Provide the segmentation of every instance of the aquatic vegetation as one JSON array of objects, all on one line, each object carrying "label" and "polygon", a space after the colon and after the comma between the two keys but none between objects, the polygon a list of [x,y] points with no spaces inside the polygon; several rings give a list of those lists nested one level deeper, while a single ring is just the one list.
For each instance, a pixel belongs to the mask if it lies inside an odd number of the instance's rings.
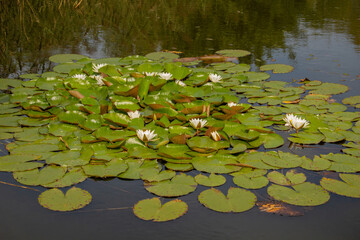
[{"label": "aquatic vegetation", "polygon": [[[360,113],[347,111],[347,106],[331,101],[331,95],[343,93],[348,89],[345,85],[306,80],[298,82],[266,81],[271,75],[261,72],[249,72],[250,67],[245,64],[221,63],[202,65],[197,62],[190,68],[172,60],[180,58],[177,54],[160,52],[141,56],[130,56],[122,58],[91,59],[85,56],[55,55],[51,59],[59,64],[54,67],[55,72],[23,76],[27,80],[2,79],[0,87],[3,92],[0,99],[0,139],[15,139],[5,147],[10,155],[0,157],[0,171],[12,172],[14,179],[21,184],[47,188],[39,197],[39,203],[46,208],[57,211],[71,211],[87,206],[91,200],[91,193],[73,186],[64,194],[60,188],[72,186],[91,178],[103,179],[112,178],[143,181],[145,189],[150,193],[162,197],[180,197],[197,191],[197,186],[217,187],[226,183],[227,179],[232,179],[227,195],[215,188],[205,190],[198,194],[199,203],[212,210],[222,212],[244,212],[257,205],[271,213],[271,206],[278,206],[293,214],[302,215],[281,205],[285,203],[300,206],[314,206],[326,203],[330,198],[329,192],[351,197],[359,197],[360,182],[356,173],[360,171]],[[188,211],[188,205],[179,198],[162,204],[159,198],[144,199],[134,205],[133,213],[141,219],[159,222],[177,219]],[[309,144],[330,143],[343,144],[343,153],[329,153],[311,158],[294,154],[286,150],[285,143],[291,143],[298,147]],[[325,177],[315,180],[307,177],[310,171],[329,171],[340,173],[341,180]],[[268,199],[275,200],[274,204],[257,203],[256,192],[267,187]],[[248,52],[239,50],[227,50],[218,52],[231,56],[246,56]],[[278,65],[260,69],[283,72],[292,66]],[[345,98],[343,102],[357,107],[358,98]],[[298,132],[284,138],[289,127],[295,128]]]}]

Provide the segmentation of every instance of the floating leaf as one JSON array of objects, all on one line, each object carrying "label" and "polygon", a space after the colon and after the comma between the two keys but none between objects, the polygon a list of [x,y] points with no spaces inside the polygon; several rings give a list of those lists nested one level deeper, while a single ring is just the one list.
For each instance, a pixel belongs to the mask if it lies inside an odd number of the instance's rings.
[{"label": "floating leaf", "polygon": [[267,176],[270,181],[279,185],[288,186],[297,185],[295,184],[300,184],[306,181],[306,176],[302,173],[296,173],[296,171],[294,170],[290,170],[286,172],[286,175],[283,175],[282,173],[275,171],[270,172]]},{"label": "floating leaf", "polygon": [[195,180],[198,184],[210,187],[214,187],[218,186],[223,185],[226,181],[225,177],[221,175],[217,175],[212,173],[208,176],[204,176],[206,175],[199,174],[195,176]]},{"label": "floating leaf", "polygon": [[251,177],[253,176],[248,176],[245,174],[239,174],[235,176],[234,175],[233,181],[237,186],[248,189],[259,189],[264,187],[268,185],[269,182],[267,178],[263,176],[257,176]]},{"label": "floating leaf", "polygon": [[243,189],[237,188],[233,188],[231,187],[228,191],[227,197],[219,190],[212,188],[204,191],[199,194],[198,198],[199,202],[209,209],[220,212],[243,212],[248,210],[252,208],[255,204],[257,197],[251,192]]},{"label": "floating leaf", "polygon": [[66,171],[66,168],[65,168],[58,166],[49,165],[40,170],[36,169],[20,172],[15,172],[13,173],[13,177],[20,183],[26,185],[30,185],[34,186],[38,185],[42,185],[46,184],[51,183],[63,177]]},{"label": "floating leaf", "polygon": [[301,206],[315,206],[323,204],[327,202],[331,198],[328,192],[324,190],[321,186],[312,183],[306,182],[296,185],[292,186],[292,188],[276,185],[272,185],[268,187],[267,191],[270,196],[277,200],[285,202],[291,204]]},{"label": "floating leaf", "polygon": [[50,57],[49,60],[55,63],[62,63],[73,62],[73,60],[79,60],[84,58],[88,58],[86,56],[77,54],[57,54]]},{"label": "floating leaf", "polygon": [[151,220],[155,222],[161,222],[168,221],[176,219],[180,217],[186,213],[188,209],[188,207],[186,203],[178,199],[173,200],[168,202],[161,206],[161,202],[159,198],[153,198],[151,199],[145,199],[140,201],[134,205],[133,211],[136,216],[141,219],[146,220]]},{"label": "floating leaf", "polygon": [[220,50],[216,52],[218,54],[229,57],[243,57],[247,56],[251,54],[249,51],[243,50],[231,49],[227,49],[225,50]]},{"label": "floating leaf", "polygon": [[289,65],[281,64],[268,64],[266,65],[262,65],[260,68],[261,71],[272,71],[274,73],[288,73],[293,71],[294,69],[295,68]]},{"label": "floating leaf", "polygon": [[331,192],[341,195],[349,197],[358,198],[360,198],[360,177],[359,175],[347,174],[339,174],[340,178],[344,181],[335,180],[337,179],[323,178],[321,179],[320,184],[322,187]]},{"label": "floating leaf", "polygon": [[145,185],[146,190],[150,192],[159,196],[166,197],[175,197],[185,195],[195,191],[197,184],[194,179],[194,178],[185,174],[181,173],[180,175],[176,175],[175,177],[170,180],[163,181],[159,182],[150,183],[147,185]]},{"label": "floating leaf", "polygon": [[51,189],[47,190],[40,194],[38,200],[40,204],[45,208],[55,211],[71,211],[79,209],[84,207],[90,203],[92,199],[91,195],[85,190],[79,188],[73,187],[67,191],[65,195],[62,191],[56,188]]}]

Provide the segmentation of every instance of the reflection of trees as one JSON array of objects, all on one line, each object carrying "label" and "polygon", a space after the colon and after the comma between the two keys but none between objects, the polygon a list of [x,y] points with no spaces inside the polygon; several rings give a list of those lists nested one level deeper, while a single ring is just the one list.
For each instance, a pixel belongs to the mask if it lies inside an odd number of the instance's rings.
[{"label": "reflection of trees", "polygon": [[[299,27],[299,17],[315,28],[325,28],[330,21],[334,21],[335,31],[345,31],[353,36],[354,43],[360,45],[360,21],[356,19],[360,3],[356,1],[336,1],[300,0],[296,1],[280,0],[222,0],[211,0],[201,1],[183,0],[173,1],[161,0],[157,1],[137,0],[79,0],[75,1],[63,0],[46,1],[28,0],[18,0],[14,1],[0,0],[0,59],[2,75],[26,68],[35,71],[45,71],[48,67],[46,60],[50,55],[62,52],[84,53],[95,56],[99,50],[102,56],[123,56],[133,54],[143,54],[153,51],[163,49],[185,51],[185,55],[194,56],[211,53],[215,50],[230,48],[246,49],[254,53],[257,58],[270,57],[273,49],[283,49],[289,54],[289,58],[296,58],[290,46],[286,45],[285,33],[298,39],[305,38]],[[104,45],[104,49],[98,49],[101,41]]]}]

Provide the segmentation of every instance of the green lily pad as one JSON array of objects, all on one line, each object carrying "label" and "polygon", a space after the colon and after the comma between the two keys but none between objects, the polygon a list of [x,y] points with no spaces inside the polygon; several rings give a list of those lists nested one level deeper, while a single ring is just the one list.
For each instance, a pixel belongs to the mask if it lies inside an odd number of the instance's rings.
[{"label": "green lily pad", "polygon": [[303,161],[303,158],[297,155],[280,151],[276,152],[267,152],[267,154],[262,156],[261,160],[267,164],[273,166],[281,168],[292,168],[297,167],[301,165]]},{"label": "green lily pad", "polygon": [[42,167],[45,164],[38,162],[32,162],[35,160],[39,159],[41,155],[37,155],[25,154],[23,155],[8,155],[0,157],[0,171],[11,172],[23,171],[35,169]]},{"label": "green lily pad", "polygon": [[220,212],[243,212],[249,210],[254,206],[257,199],[255,195],[251,192],[243,189],[237,188],[233,188],[231,187],[228,191],[227,197],[219,190],[212,188],[204,191],[199,194],[198,198],[199,202],[209,209]]},{"label": "green lily pad", "polygon": [[272,71],[274,73],[288,73],[293,71],[294,69],[295,68],[289,65],[281,64],[268,64],[266,65],[262,65],[260,68],[261,71]]},{"label": "green lily pad", "polygon": [[192,171],[190,170],[194,169],[193,165],[189,163],[175,163],[167,162],[165,165],[165,167],[171,170],[183,172],[188,171]]},{"label": "green lily pad", "polygon": [[286,172],[286,175],[283,175],[282,173],[275,171],[270,172],[267,176],[270,181],[276,184],[286,186],[290,186],[298,184],[300,184],[306,181],[306,176],[302,173],[296,173],[296,171],[294,170],[290,170]]},{"label": "green lily pad", "polygon": [[38,200],[40,204],[45,208],[55,211],[71,211],[79,209],[84,207],[90,203],[92,199],[91,195],[85,190],[73,187],[67,191],[65,195],[62,191],[56,188],[51,189],[47,190],[40,194]]},{"label": "green lily pad", "polygon": [[219,155],[213,155],[205,157],[197,157],[193,158],[191,162],[196,170],[211,173],[219,173],[221,174],[234,172],[239,170],[241,167],[236,166],[237,161],[236,157],[229,155],[223,155],[217,154]]},{"label": "green lily pad", "polygon": [[115,177],[122,173],[126,171],[128,167],[127,163],[124,160],[120,159],[112,159],[111,161],[101,164],[90,164],[82,166],[83,169],[86,175],[93,177],[98,177],[102,178],[111,177]]},{"label": "green lily pad", "polygon": [[297,185],[292,186],[292,188],[276,185],[272,185],[268,187],[267,191],[270,196],[279,201],[294,205],[303,206],[315,206],[323,204],[327,202],[330,198],[329,193],[320,186],[309,182],[305,182]]},{"label": "green lily pad", "polygon": [[145,169],[140,173],[141,179],[146,181],[149,182],[158,182],[171,179],[172,178],[176,175],[176,172],[171,170],[158,171],[160,170],[153,168],[152,168],[148,168],[150,169]]},{"label": "green lily pad", "polygon": [[217,175],[213,173],[212,173],[208,176],[206,176],[202,174],[199,174],[195,176],[195,181],[199,184],[204,186],[213,187],[219,186],[224,184],[226,181],[225,177],[221,175]]},{"label": "green lily pad", "polygon": [[316,171],[320,171],[328,169],[332,164],[330,161],[323,158],[321,158],[318,156],[314,156],[313,160],[307,158],[303,158],[303,162],[300,167],[301,167],[308,170]]},{"label": "green lily pad", "polygon": [[248,189],[259,189],[264,187],[268,185],[269,181],[266,177],[262,176],[248,176],[245,174],[239,174],[235,176],[234,175],[233,181],[237,186]]},{"label": "green lily pad", "polygon": [[356,198],[360,198],[360,177],[359,175],[347,174],[339,174],[340,178],[344,181],[340,181],[335,179],[325,178],[325,177],[321,179],[320,184],[322,187],[328,191],[344,196]]},{"label": "green lily pad", "polygon": [[174,220],[182,216],[188,211],[188,207],[186,203],[178,199],[173,200],[166,203],[162,205],[159,198],[154,198],[150,199],[145,199],[140,201],[134,205],[133,211],[136,216],[141,219],[146,220],[151,220],[155,222],[163,222],[167,221]]},{"label": "green lily pad", "polygon": [[331,161],[331,165],[327,170],[339,172],[352,173],[359,172],[360,170],[360,158],[353,156],[345,154],[336,154],[330,153],[326,155],[321,155],[321,158]]},{"label": "green lily pad", "polygon": [[77,54],[57,54],[50,57],[49,60],[55,63],[64,63],[73,62],[75,60],[79,60],[84,58],[88,58],[86,56]]},{"label": "green lily pad", "polygon": [[167,180],[159,182],[150,183],[146,185],[145,184],[145,189],[150,192],[159,196],[166,197],[175,197],[179,196],[186,195],[196,190],[197,184],[192,176],[189,176],[185,174],[181,173],[179,174],[181,175],[177,175],[170,180]]},{"label": "green lily pad", "polygon": [[187,140],[187,144],[192,150],[200,152],[211,152],[224,148],[229,148],[230,146],[229,142],[225,141],[215,141],[210,138],[210,137],[205,136],[203,137],[194,137]]},{"label": "green lily pad", "polygon": [[59,188],[71,186],[82,182],[86,180],[87,178],[82,169],[83,168],[77,167],[75,167],[70,170],[61,178],[51,183],[41,185],[48,188]]},{"label": "green lily pad", "polygon": [[288,140],[290,140],[292,142],[302,144],[317,144],[321,142],[325,137],[324,135],[318,133],[300,132],[298,133],[292,134],[290,135],[294,137],[289,137]]},{"label": "green lily pad", "polygon": [[342,101],[342,103],[351,105],[352,106],[358,106],[356,105],[360,104],[360,96],[350,96],[352,97],[344,98]]},{"label": "green lily pad", "polygon": [[58,166],[49,165],[40,170],[36,169],[20,172],[14,172],[12,176],[16,179],[15,180],[22,184],[27,185],[35,186],[38,185],[42,185],[46,184],[51,183],[61,178],[65,175],[66,170],[67,169],[62,167]]},{"label": "green lily pad", "polygon": [[250,52],[245,50],[231,49],[226,49],[224,50],[220,50],[216,52],[218,54],[229,57],[243,57],[247,56],[251,54]]},{"label": "green lily pad", "polygon": [[141,175],[141,172],[146,169],[154,168],[160,171],[160,168],[156,160],[145,160],[141,159],[137,160],[128,159],[124,162],[128,165],[128,169],[124,172],[118,175],[119,178],[130,179],[140,179]]},{"label": "green lily pad", "polygon": [[179,55],[173,53],[167,52],[154,52],[150,53],[144,56],[148,58],[148,59],[155,60],[162,60],[162,59],[166,60],[170,60],[179,58]]}]

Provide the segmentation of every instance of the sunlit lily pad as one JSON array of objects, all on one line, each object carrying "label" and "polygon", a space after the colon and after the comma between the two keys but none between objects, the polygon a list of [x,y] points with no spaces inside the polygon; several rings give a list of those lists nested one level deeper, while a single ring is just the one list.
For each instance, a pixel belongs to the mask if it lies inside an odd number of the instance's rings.
[{"label": "sunlit lily pad", "polygon": [[194,179],[193,177],[181,173],[180,175],[176,175],[175,177],[170,180],[163,181],[159,182],[150,183],[146,185],[145,184],[145,189],[150,192],[159,196],[166,197],[175,197],[185,195],[195,191],[197,184]]},{"label": "sunlit lily pad", "polygon": [[286,175],[283,174],[277,171],[273,171],[268,174],[267,176],[270,181],[279,185],[288,186],[297,185],[295,184],[300,184],[306,181],[306,176],[302,173],[298,173],[294,170],[290,170],[286,172]]},{"label": "sunlit lily pad", "polygon": [[91,195],[85,190],[75,187],[70,188],[65,194],[60,190],[56,188],[51,189],[47,190],[40,194],[38,200],[40,204],[44,207],[54,211],[71,211],[82,208],[89,204],[92,199]]},{"label": "sunlit lily pad", "polygon": [[213,155],[205,157],[196,157],[192,159],[192,163],[194,167],[196,170],[211,173],[229,173],[237,171],[241,168],[237,166],[236,167],[237,160],[236,162],[236,157],[229,155],[223,155],[217,154],[219,155]]},{"label": "sunlit lily pad", "polygon": [[202,174],[199,174],[195,176],[195,181],[199,184],[204,186],[213,187],[219,186],[224,184],[226,181],[225,177],[221,175],[217,175],[212,173],[208,176],[206,176]]},{"label": "sunlit lily pad", "polygon": [[325,178],[325,177],[321,179],[320,183],[322,187],[331,192],[341,195],[349,197],[358,198],[360,198],[360,177],[359,175],[347,174],[339,174],[340,178],[344,181],[335,180],[337,179]]},{"label": "sunlit lily pad", "polygon": [[243,189],[237,188],[230,188],[226,197],[220,190],[212,188],[200,193],[198,197],[199,202],[209,209],[220,212],[242,212],[246,211],[250,209],[254,206],[257,199],[255,195],[251,192]]},{"label": "sunlit lily pad", "polygon": [[14,172],[13,175],[16,180],[20,183],[26,185],[32,185],[32,186],[48,184],[53,182],[63,177],[66,171],[66,168],[65,168],[58,166],[49,165],[40,170],[36,169],[20,172]]},{"label": "sunlit lily pad", "polygon": [[261,71],[270,71],[270,70],[274,73],[288,73],[294,70],[294,67],[290,66],[291,65],[279,64],[268,64],[266,65],[262,65],[260,68]]},{"label": "sunlit lily pad", "polygon": [[176,219],[180,217],[186,213],[188,209],[188,207],[186,203],[178,199],[173,200],[166,203],[162,205],[159,198],[153,198],[151,199],[145,199],[140,201],[134,205],[133,211],[136,216],[141,219],[146,220],[151,220],[155,222],[161,222],[168,221]]},{"label": "sunlit lily pad", "polygon": [[263,176],[248,176],[245,174],[237,174],[239,175],[234,176],[233,181],[237,186],[248,189],[259,189],[264,187],[268,185],[269,182],[267,178]]},{"label": "sunlit lily pad", "polygon": [[330,198],[329,193],[320,186],[309,182],[305,182],[297,185],[292,186],[291,188],[273,184],[273,185],[269,186],[267,190],[268,194],[275,199],[290,204],[301,206],[315,206],[323,204],[327,202]]},{"label": "sunlit lily pad", "polygon": [[225,50],[220,50],[216,52],[218,54],[229,57],[243,57],[247,56],[251,54],[250,52],[245,50],[231,49],[227,49]]},{"label": "sunlit lily pad", "polygon": [[73,62],[73,60],[79,60],[84,58],[88,58],[86,56],[78,54],[57,54],[50,57],[49,60],[55,63],[62,63]]}]

